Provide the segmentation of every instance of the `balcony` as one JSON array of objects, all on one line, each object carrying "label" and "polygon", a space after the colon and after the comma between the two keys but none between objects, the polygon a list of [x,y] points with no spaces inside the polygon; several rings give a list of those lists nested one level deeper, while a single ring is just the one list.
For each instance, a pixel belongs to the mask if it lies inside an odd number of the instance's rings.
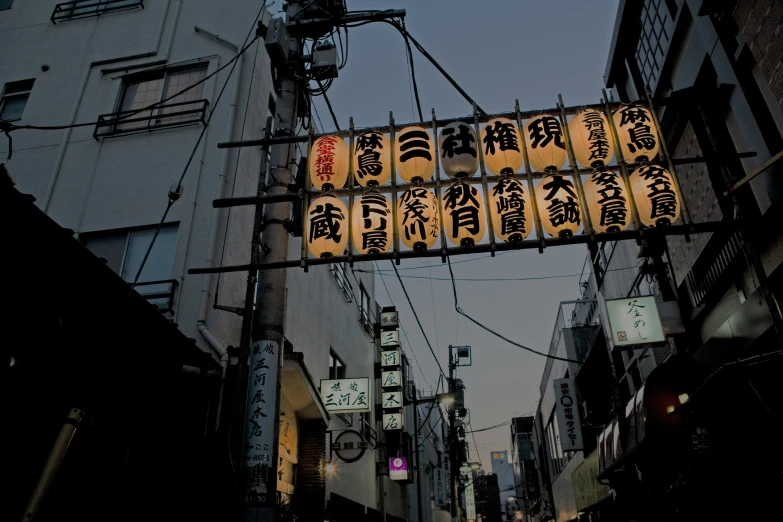
[{"label": "balcony", "polygon": [[138,8],[143,8],[143,0],[76,0],[74,1],[61,3],[57,4],[50,18],[53,24],[60,22],[81,19],[110,13]]},{"label": "balcony", "polygon": [[744,266],[744,260],[739,230],[726,235],[715,233],[696,261],[686,275],[685,282],[692,307],[696,309],[707,302],[711,295],[723,295],[736,272]]},{"label": "balcony", "polygon": [[152,109],[123,111],[99,116],[93,135],[96,140],[102,137],[109,137],[126,134],[131,134],[200,123],[205,123],[205,115],[208,105],[208,100],[193,101],[165,104]]},{"label": "balcony", "polygon": [[177,280],[172,279],[170,280],[162,280],[136,283],[135,288],[137,292],[160,311],[163,313],[173,313],[174,294],[178,284]]}]

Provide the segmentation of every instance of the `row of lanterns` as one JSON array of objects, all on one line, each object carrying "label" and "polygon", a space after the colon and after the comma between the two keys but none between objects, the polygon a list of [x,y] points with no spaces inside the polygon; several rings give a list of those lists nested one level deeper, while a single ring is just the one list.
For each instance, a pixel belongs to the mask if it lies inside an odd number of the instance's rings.
[{"label": "row of lanterns", "polygon": [[[494,118],[484,125],[478,138],[472,126],[464,122],[453,122],[443,127],[438,137],[441,167],[449,178],[459,179],[476,175],[481,157],[491,174],[506,176],[520,171],[524,159],[522,148],[523,141],[516,123],[507,118]],[[578,112],[568,123],[568,132],[577,163],[583,167],[597,169],[609,165],[614,155],[614,139],[610,124],[603,113],[593,108]],[[541,113],[524,124],[525,142],[531,169],[537,172],[555,172],[563,168],[567,160],[566,139],[559,117]],[[624,158],[636,162],[652,161],[658,155],[659,143],[650,111],[636,104],[620,107],[612,116]],[[394,155],[398,175],[408,184],[431,180],[435,169],[435,149],[431,135],[422,127],[412,126],[401,129],[396,137]],[[391,142],[387,136],[378,131],[367,131],[356,137],[352,157],[354,177],[361,186],[369,188],[385,185],[391,180]],[[349,147],[343,139],[335,136],[321,136],[313,144],[309,160],[309,170],[312,183],[319,190],[327,191],[345,186],[349,170]]]},{"label": "row of lanterns", "polygon": [[[351,219],[351,234],[355,250],[361,254],[388,252],[392,249],[394,218],[397,222],[399,238],[407,247],[419,251],[431,248],[437,243],[442,225],[447,238],[453,245],[472,246],[485,237],[486,219],[483,198],[474,184],[458,180],[444,190],[440,203],[431,191],[423,187],[411,187],[400,194],[394,212],[388,199],[378,191],[371,189],[355,199],[351,217],[345,203],[328,192],[311,202],[306,215],[306,235],[311,255],[322,257],[343,254],[348,244],[348,219]],[[651,227],[671,224],[679,218],[680,208],[672,176],[665,168],[647,164],[630,174],[631,191],[642,225]],[[631,224],[631,204],[628,191],[622,176],[611,172],[595,171],[583,185],[587,207],[593,228],[599,233],[623,231]],[[511,176],[501,178],[489,191],[489,213],[495,237],[506,242],[521,241],[529,236],[533,227],[531,200],[525,185]],[[573,181],[566,176],[552,175],[543,179],[536,187],[536,202],[543,230],[553,237],[570,237],[580,229],[583,209]]]}]

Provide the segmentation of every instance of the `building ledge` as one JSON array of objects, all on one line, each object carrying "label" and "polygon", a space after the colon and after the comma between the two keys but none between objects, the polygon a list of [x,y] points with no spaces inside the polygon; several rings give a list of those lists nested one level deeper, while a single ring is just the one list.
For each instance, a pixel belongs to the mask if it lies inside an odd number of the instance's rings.
[{"label": "building ledge", "polygon": [[284,361],[282,371],[282,390],[295,412],[298,419],[320,419],[328,425],[330,417],[322,401],[318,388],[315,384],[310,373],[305,364],[303,354],[300,352],[284,353]]}]

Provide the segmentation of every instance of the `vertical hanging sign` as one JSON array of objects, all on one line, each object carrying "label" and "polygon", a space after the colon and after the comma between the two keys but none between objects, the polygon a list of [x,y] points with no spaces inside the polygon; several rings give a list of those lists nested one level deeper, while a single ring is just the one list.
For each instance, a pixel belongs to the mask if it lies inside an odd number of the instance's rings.
[{"label": "vertical hanging sign", "polygon": [[275,394],[277,390],[278,368],[278,343],[270,340],[262,340],[252,344],[249,365],[249,377],[246,412],[244,465],[246,477],[245,503],[257,505],[269,505],[275,502],[276,492],[275,484],[277,477],[273,467],[270,474],[270,467],[274,466],[273,459],[275,414]]},{"label": "vertical hanging sign", "polygon": [[434,468],[435,477],[435,502],[437,506],[443,506],[447,503],[446,494],[446,488],[445,473],[443,467],[443,463],[438,463],[438,466]]},{"label": "vertical hanging sign", "polygon": [[579,409],[577,404],[575,384],[572,378],[554,380],[555,394],[555,405],[560,434],[560,438],[563,451],[572,451],[584,449],[579,413]]},{"label": "vertical hanging sign", "polygon": [[465,500],[466,516],[468,520],[476,520],[476,507],[474,489],[473,481],[474,481],[473,475],[470,468],[461,468],[461,472],[465,486],[464,492]]}]

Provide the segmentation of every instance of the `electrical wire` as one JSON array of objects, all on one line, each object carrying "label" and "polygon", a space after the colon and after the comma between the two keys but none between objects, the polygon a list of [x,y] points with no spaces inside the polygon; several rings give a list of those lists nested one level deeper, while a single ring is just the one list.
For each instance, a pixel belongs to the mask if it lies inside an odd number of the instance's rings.
[{"label": "electrical wire", "polygon": [[[584,274],[565,274],[546,276],[511,278],[454,278],[455,281],[480,282],[505,281],[523,281],[540,280],[564,278],[580,277]],[[451,281],[451,278],[447,278],[424,276],[412,276],[404,275],[400,277],[411,279],[424,279],[442,281]],[[605,270],[604,272],[616,271],[634,269],[638,268],[638,264],[637,266],[609,269]],[[363,272],[362,270],[358,270],[356,271]],[[381,272],[389,272],[388,270]]]},{"label": "electrical wire", "polygon": [[402,288],[411,310],[429,349],[439,368],[441,374],[445,379],[446,376],[440,363],[435,353],[423,327],[402,280],[396,268],[394,261],[390,260],[397,276],[399,282]]},{"label": "electrical wire", "polygon": [[466,432],[467,433],[474,433],[487,431],[492,430],[503,427],[510,426],[513,422],[510,420],[496,425],[484,428],[471,430]]},{"label": "electrical wire", "polygon": [[447,261],[451,278],[454,300],[454,306],[457,313],[465,317],[472,322],[486,331],[507,342],[517,347],[532,353],[551,359],[579,364],[583,364],[584,361],[550,355],[533,349],[511,340],[481,323],[466,313],[460,308],[457,294],[456,285],[450,260],[450,256],[447,256]]},{"label": "electrical wire", "polygon": [[334,124],[337,131],[341,131],[338,121],[331,104],[326,94],[326,90],[323,86],[320,81],[316,81],[323,91],[322,94],[326,103],[330,113],[333,119]]}]

